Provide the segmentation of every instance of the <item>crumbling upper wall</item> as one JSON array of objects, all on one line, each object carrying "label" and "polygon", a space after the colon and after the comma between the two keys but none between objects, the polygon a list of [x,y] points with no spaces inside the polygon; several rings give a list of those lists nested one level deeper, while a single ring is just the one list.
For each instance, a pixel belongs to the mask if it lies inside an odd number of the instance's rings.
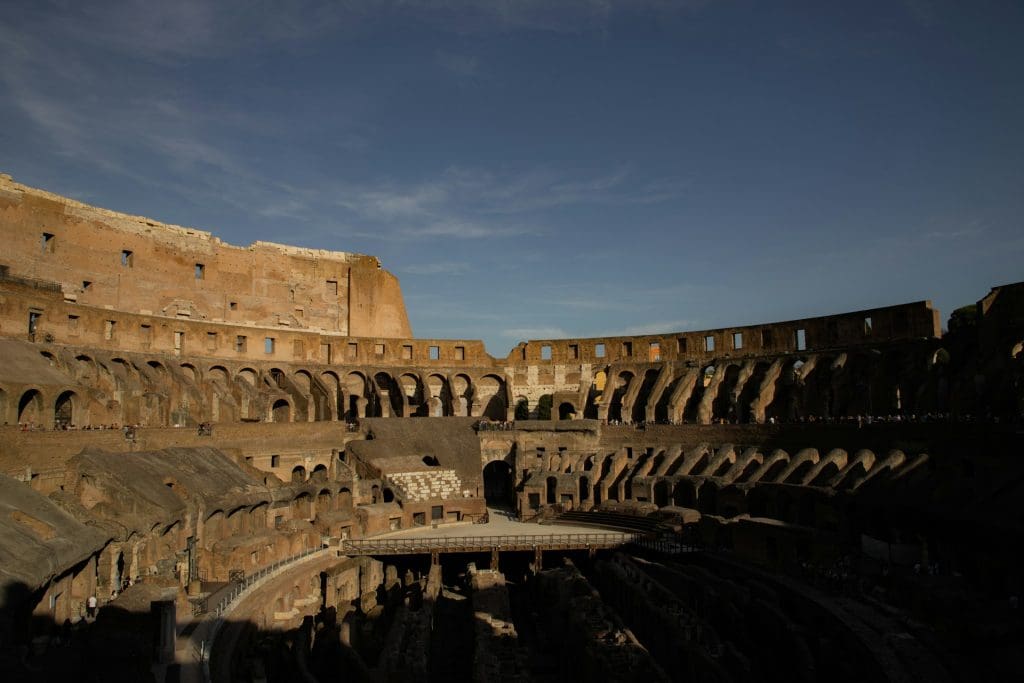
[{"label": "crumbling upper wall", "polygon": [[940,312],[934,309],[929,301],[916,302],[825,316],[757,325],[649,335],[529,341],[520,343],[507,357],[508,365],[532,365],[540,363],[584,363],[645,362],[770,355],[876,345],[922,338],[941,337]]},{"label": "crumbling upper wall", "polygon": [[347,335],[355,328],[356,334],[386,337],[410,337],[411,333],[398,280],[382,269],[376,257],[258,242],[244,248],[227,244],[207,232],[105,210],[13,182],[9,176],[0,175],[0,220],[7,248],[3,260],[14,276],[59,282],[66,300],[113,310],[248,325],[286,325]]}]

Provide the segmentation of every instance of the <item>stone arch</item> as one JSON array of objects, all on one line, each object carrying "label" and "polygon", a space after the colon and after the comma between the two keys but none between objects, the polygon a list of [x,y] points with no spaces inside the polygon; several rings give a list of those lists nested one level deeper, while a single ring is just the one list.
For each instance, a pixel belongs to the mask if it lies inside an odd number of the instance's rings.
[{"label": "stone arch", "polygon": [[342,387],[342,382],[338,374],[332,370],[328,370],[320,373],[320,381],[323,385],[326,392],[329,404],[333,406],[332,419],[336,420],[340,419],[344,419],[344,405]]},{"label": "stone arch", "polygon": [[326,465],[321,463],[316,465],[313,469],[310,478],[314,481],[326,481],[328,477],[328,469]]},{"label": "stone arch", "polygon": [[756,417],[753,412],[753,407],[764,382],[771,368],[771,364],[767,361],[758,361],[754,365],[750,375],[737,395],[735,405],[737,421],[741,423],[754,422]]},{"label": "stone arch", "polygon": [[453,398],[451,389],[447,378],[437,373],[433,373],[427,376],[426,387],[428,395],[427,399],[428,407],[428,414],[433,417],[449,416],[453,414]]},{"label": "stone arch", "polygon": [[296,466],[292,468],[290,478],[291,483],[303,483],[307,480],[306,474],[306,470],[304,466],[300,465],[296,465]]},{"label": "stone arch", "polygon": [[662,507],[669,505],[671,500],[670,492],[670,485],[667,480],[658,478],[655,482],[653,488],[653,501],[657,506]]},{"label": "stone arch", "polygon": [[313,517],[313,496],[308,492],[301,492],[292,502],[293,513],[297,517],[295,518],[308,520]]},{"label": "stone arch", "polygon": [[236,380],[246,383],[252,388],[256,388],[258,377],[258,373],[253,367],[242,367],[235,375]]},{"label": "stone arch", "polygon": [[74,390],[64,390],[57,398],[54,405],[54,422],[56,427],[60,428],[65,426],[76,425],[81,421],[78,414],[81,410],[78,396]]},{"label": "stone arch", "polygon": [[316,502],[316,510],[318,515],[330,511],[332,508],[332,495],[330,490],[326,489],[321,489],[317,495]]},{"label": "stone arch", "polygon": [[381,416],[403,416],[403,404],[402,389],[398,382],[389,373],[382,371],[378,371],[373,378],[374,384],[376,385]]},{"label": "stone arch", "polygon": [[740,366],[736,363],[728,363],[716,370],[716,378],[718,384],[711,402],[711,416],[713,420],[718,420],[730,423],[735,422],[738,418],[736,407],[733,401],[733,393],[740,376]]},{"label": "stone arch", "polygon": [[692,390],[683,407],[683,417],[684,421],[694,423],[699,422],[700,407],[704,399],[704,395],[715,379],[716,368],[712,363],[703,367],[698,374]]},{"label": "stone arch", "polygon": [[558,406],[558,420],[571,420],[575,418],[576,414],[576,409],[572,402],[564,401]]},{"label": "stone arch", "polygon": [[23,392],[19,400],[18,407],[18,423],[41,423],[44,418],[44,410],[42,393],[38,389],[32,388]]},{"label": "stone arch", "polygon": [[700,485],[697,495],[698,510],[703,514],[718,514],[718,499],[719,489],[717,484],[710,480],[706,480]]},{"label": "stone arch", "polygon": [[694,484],[691,480],[681,479],[676,482],[672,492],[672,500],[674,505],[692,509],[697,509],[697,492]]},{"label": "stone arch", "polygon": [[[608,421],[621,421],[629,418],[623,414],[623,403],[635,376],[633,372],[627,370],[623,370],[618,372],[615,376],[613,385],[610,389],[612,391],[608,411]],[[607,387],[605,394],[609,389]]]},{"label": "stone arch", "polygon": [[494,420],[503,421],[507,418],[507,399],[506,395],[507,389],[505,380],[493,374],[485,374],[478,382],[476,386],[476,398],[473,406],[479,405],[479,416]]},{"label": "stone arch", "polygon": [[277,423],[284,422],[291,422],[293,415],[292,406],[290,400],[286,398],[279,398],[272,403],[268,415],[268,421]]},{"label": "stone arch", "polygon": [[215,381],[220,382],[222,386],[227,387],[230,375],[226,367],[222,365],[214,365],[209,368],[206,374],[207,381]]},{"label": "stone arch", "polygon": [[362,417],[369,416],[369,385],[365,375],[357,371],[351,371],[345,377],[344,384],[346,400],[343,411],[346,420],[353,422]]},{"label": "stone arch", "polygon": [[591,419],[597,419],[599,416],[599,406],[603,400],[605,388],[607,384],[607,372],[604,370],[600,370],[594,374],[593,379],[587,393],[586,402],[584,408],[584,418]]},{"label": "stone arch", "polygon": [[410,417],[415,416],[424,416],[428,415],[427,397],[422,379],[416,373],[406,372],[399,375],[398,384],[401,390],[403,405],[403,414]]},{"label": "stone arch", "polygon": [[634,395],[630,413],[631,420],[635,423],[645,422],[646,418],[646,407],[659,376],[660,369],[646,369],[638,377],[639,386]]},{"label": "stone arch", "polygon": [[340,487],[335,499],[337,508],[340,509],[350,509],[353,504],[353,499],[351,491],[348,487]]},{"label": "stone arch", "polygon": [[452,378],[450,382],[450,388],[452,395],[452,413],[457,416],[469,416],[473,401],[473,393],[474,389],[472,380],[469,376],[463,373],[457,373]]},{"label": "stone arch", "polygon": [[201,380],[201,376],[196,366],[188,362],[180,363],[180,369],[183,376],[189,381],[194,384],[199,384]]},{"label": "stone arch", "polygon": [[513,501],[513,470],[511,464],[503,460],[495,460],[488,463],[483,469],[484,493],[487,504],[502,507],[512,507]]}]

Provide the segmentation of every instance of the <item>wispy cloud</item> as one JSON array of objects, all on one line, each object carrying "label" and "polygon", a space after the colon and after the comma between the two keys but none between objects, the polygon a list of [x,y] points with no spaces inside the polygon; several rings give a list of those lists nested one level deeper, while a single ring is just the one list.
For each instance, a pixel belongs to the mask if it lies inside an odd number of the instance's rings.
[{"label": "wispy cloud", "polygon": [[439,262],[411,265],[400,268],[400,272],[415,275],[422,275],[426,276],[439,275],[445,275],[452,276],[465,274],[472,270],[469,264],[465,262],[451,261]]}]

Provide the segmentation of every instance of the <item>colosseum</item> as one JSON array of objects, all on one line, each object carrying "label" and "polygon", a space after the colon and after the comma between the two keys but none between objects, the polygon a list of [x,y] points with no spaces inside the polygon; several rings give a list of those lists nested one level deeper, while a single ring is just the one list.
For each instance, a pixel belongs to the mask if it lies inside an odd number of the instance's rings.
[{"label": "colosseum", "polygon": [[1022,440],[1024,401],[1024,282],[998,286],[944,320],[928,301],[759,325],[624,337],[529,340],[495,359],[478,339],[418,339],[410,328],[399,282],[375,257],[262,242],[237,247],[203,231],[93,207],[0,177],[0,356],[0,670],[5,681],[756,681],[1021,681],[1021,566],[1013,548],[1024,539]]}]

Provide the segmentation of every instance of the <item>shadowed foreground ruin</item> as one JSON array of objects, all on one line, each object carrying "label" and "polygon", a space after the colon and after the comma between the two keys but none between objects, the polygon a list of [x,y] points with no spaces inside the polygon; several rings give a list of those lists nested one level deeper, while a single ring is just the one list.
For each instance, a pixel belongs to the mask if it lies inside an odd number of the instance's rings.
[{"label": "shadowed foreground ruin", "polygon": [[[203,232],[88,206],[0,178],[0,221],[7,248],[0,262],[0,665],[5,680],[117,680],[900,681],[1008,680],[1021,677],[1020,565],[1012,560],[1023,535],[1024,283],[1001,286],[951,316],[947,333],[928,301],[754,326],[629,337],[529,341],[494,359],[478,340],[413,338],[398,283],[374,257],[262,243],[237,248]],[[618,530],[626,543],[587,542]]]}]

